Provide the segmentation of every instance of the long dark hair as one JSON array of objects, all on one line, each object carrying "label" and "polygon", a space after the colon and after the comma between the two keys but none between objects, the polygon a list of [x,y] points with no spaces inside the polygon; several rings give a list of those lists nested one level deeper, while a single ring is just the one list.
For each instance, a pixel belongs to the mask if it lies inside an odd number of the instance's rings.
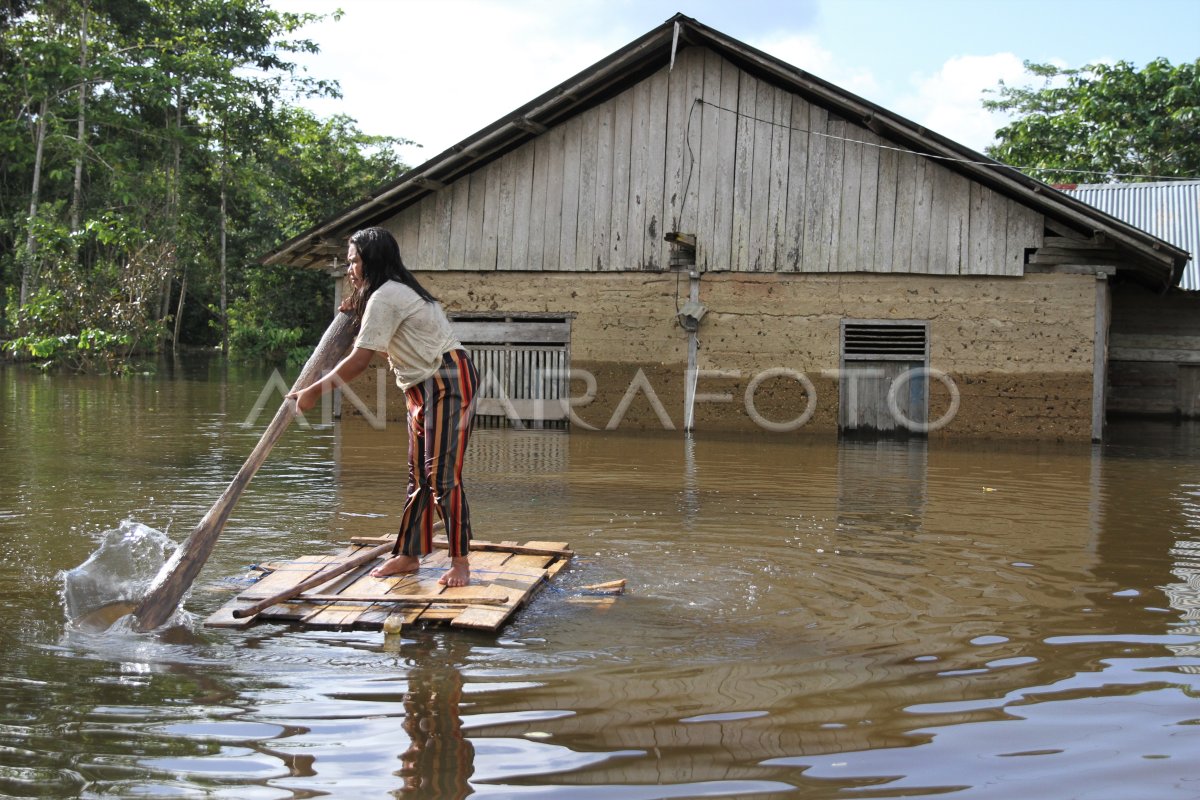
[{"label": "long dark hair", "polygon": [[363,317],[368,299],[382,285],[389,280],[395,280],[409,287],[427,302],[435,302],[436,298],[424,288],[403,263],[397,241],[389,231],[378,226],[359,230],[350,237],[349,243],[354,246],[361,261],[364,280],[352,301],[354,312],[360,321]]}]

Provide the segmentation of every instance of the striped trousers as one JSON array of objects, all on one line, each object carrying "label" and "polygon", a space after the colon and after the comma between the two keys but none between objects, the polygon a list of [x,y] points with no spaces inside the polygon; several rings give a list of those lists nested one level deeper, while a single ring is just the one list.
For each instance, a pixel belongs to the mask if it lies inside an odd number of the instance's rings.
[{"label": "striped trousers", "polygon": [[405,394],[408,425],[408,473],[407,496],[402,515],[399,535],[392,554],[420,556],[433,550],[434,510],[444,521],[451,557],[468,555],[471,532],[469,508],[462,484],[462,468],[474,417],[478,372],[465,349],[445,352],[440,369],[423,382],[409,388]]}]

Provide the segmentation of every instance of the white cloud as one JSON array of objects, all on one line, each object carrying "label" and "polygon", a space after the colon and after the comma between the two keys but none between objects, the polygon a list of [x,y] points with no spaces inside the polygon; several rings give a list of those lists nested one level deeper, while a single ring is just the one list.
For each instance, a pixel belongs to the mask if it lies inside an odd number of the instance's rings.
[{"label": "white cloud", "polygon": [[874,102],[873,96],[879,93],[879,84],[869,70],[849,67],[836,60],[832,52],[822,47],[815,36],[804,34],[778,34],[755,43],[756,47],[789,64],[850,92]]},{"label": "white cloud", "polygon": [[[410,138],[423,147],[401,147],[400,154],[412,167],[429,159],[556,85],[623,44],[594,41],[576,31],[565,37],[551,28],[552,21],[563,17],[544,13],[543,0],[502,4],[476,0],[446,0],[436,3],[410,2],[371,3],[349,0],[346,14],[339,22],[327,21],[300,34],[321,40],[321,55],[301,60],[313,77],[339,79],[344,100],[306,101],[306,105],[322,115],[344,112],[355,118],[366,133]],[[328,3],[288,1],[276,4],[286,10],[328,11]],[[323,69],[323,65],[336,65],[336,74]]]},{"label": "white cloud", "polygon": [[967,55],[951,57],[933,74],[913,74],[906,84],[897,80],[899,76],[884,76],[882,81],[868,69],[846,65],[820,44],[816,36],[800,34],[782,34],[754,43],[761,49],[793,65],[960,143],[980,151],[993,141],[995,131],[1007,122],[1007,115],[982,108],[983,89],[994,89],[1001,79],[1010,84],[1021,84],[1028,80],[1021,59],[1012,53],[999,53],[985,56]]},{"label": "white cloud", "polygon": [[[415,167],[623,46],[649,28],[626,8],[628,0],[574,0],[567,14],[558,0],[443,0],[439,2],[342,0],[346,13],[339,22],[328,21],[300,33],[320,41],[321,54],[300,59],[314,77],[339,80],[346,98],[340,101],[304,101],[318,114],[348,113],[365,132],[410,138],[424,147],[401,147],[400,156]],[[782,60],[972,148],[982,150],[1007,120],[982,108],[983,88],[994,88],[1000,80],[1020,84],[1027,80],[1020,58],[1011,53],[954,56],[932,73],[913,73],[906,83],[899,65],[895,74],[874,74],[868,68],[848,62],[849,54],[836,55],[811,34],[782,31],[746,41]],[[280,10],[327,13],[332,5],[324,0],[272,0]]]},{"label": "white cloud", "polygon": [[956,56],[948,60],[932,75],[915,74],[910,81],[911,91],[898,97],[890,109],[950,139],[979,151],[992,142],[996,130],[1006,124],[1008,118],[1005,114],[985,110],[982,105],[985,89],[994,89],[1001,80],[1011,85],[1021,85],[1028,80],[1021,59],[1011,52],[982,56]]}]

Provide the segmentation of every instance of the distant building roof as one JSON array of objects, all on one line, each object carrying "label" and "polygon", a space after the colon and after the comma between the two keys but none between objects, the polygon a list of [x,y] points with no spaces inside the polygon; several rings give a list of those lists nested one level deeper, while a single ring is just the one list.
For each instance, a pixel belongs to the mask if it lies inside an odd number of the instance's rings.
[{"label": "distant building roof", "polygon": [[1186,266],[1179,285],[1186,290],[1200,290],[1200,268],[1196,256],[1200,249],[1200,180],[1186,181],[1084,185],[1080,184],[1059,185],[1055,187],[1117,218],[1189,252],[1192,257]]}]

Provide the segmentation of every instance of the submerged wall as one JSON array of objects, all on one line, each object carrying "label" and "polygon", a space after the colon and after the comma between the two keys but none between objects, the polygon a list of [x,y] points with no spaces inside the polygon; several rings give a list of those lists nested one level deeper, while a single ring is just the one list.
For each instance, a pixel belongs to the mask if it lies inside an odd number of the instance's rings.
[{"label": "submerged wall", "polygon": [[[754,274],[725,272],[702,274],[699,300],[709,309],[699,327],[696,430],[727,431],[762,429],[762,423],[788,423],[808,412],[806,422],[785,435],[837,432],[841,319],[929,320],[929,367],[946,375],[931,381],[929,420],[938,424],[931,436],[1011,436],[1086,440],[1090,438],[1096,279],[1088,275],[1035,274],[1019,278],[864,274]],[[421,278],[450,311],[539,312],[572,313],[571,366],[595,377],[595,398],[574,408],[575,428],[683,429],[688,335],[676,322],[676,310],[689,296],[687,273],[492,273],[422,273]],[[351,388],[373,405],[377,371],[371,370]],[[404,417],[403,401],[394,386],[389,393],[388,417]],[[572,383],[572,397],[583,398],[587,387],[582,379]],[[801,387],[800,373],[811,382],[814,400]],[[755,385],[751,403],[746,402],[746,388]],[[952,386],[959,396],[952,417]]]},{"label": "submerged wall", "polygon": [[1110,351],[1111,368],[1109,409],[1111,413],[1192,418],[1200,418],[1200,292],[1175,290],[1165,296],[1134,285],[1123,285],[1113,290],[1113,320]]}]

